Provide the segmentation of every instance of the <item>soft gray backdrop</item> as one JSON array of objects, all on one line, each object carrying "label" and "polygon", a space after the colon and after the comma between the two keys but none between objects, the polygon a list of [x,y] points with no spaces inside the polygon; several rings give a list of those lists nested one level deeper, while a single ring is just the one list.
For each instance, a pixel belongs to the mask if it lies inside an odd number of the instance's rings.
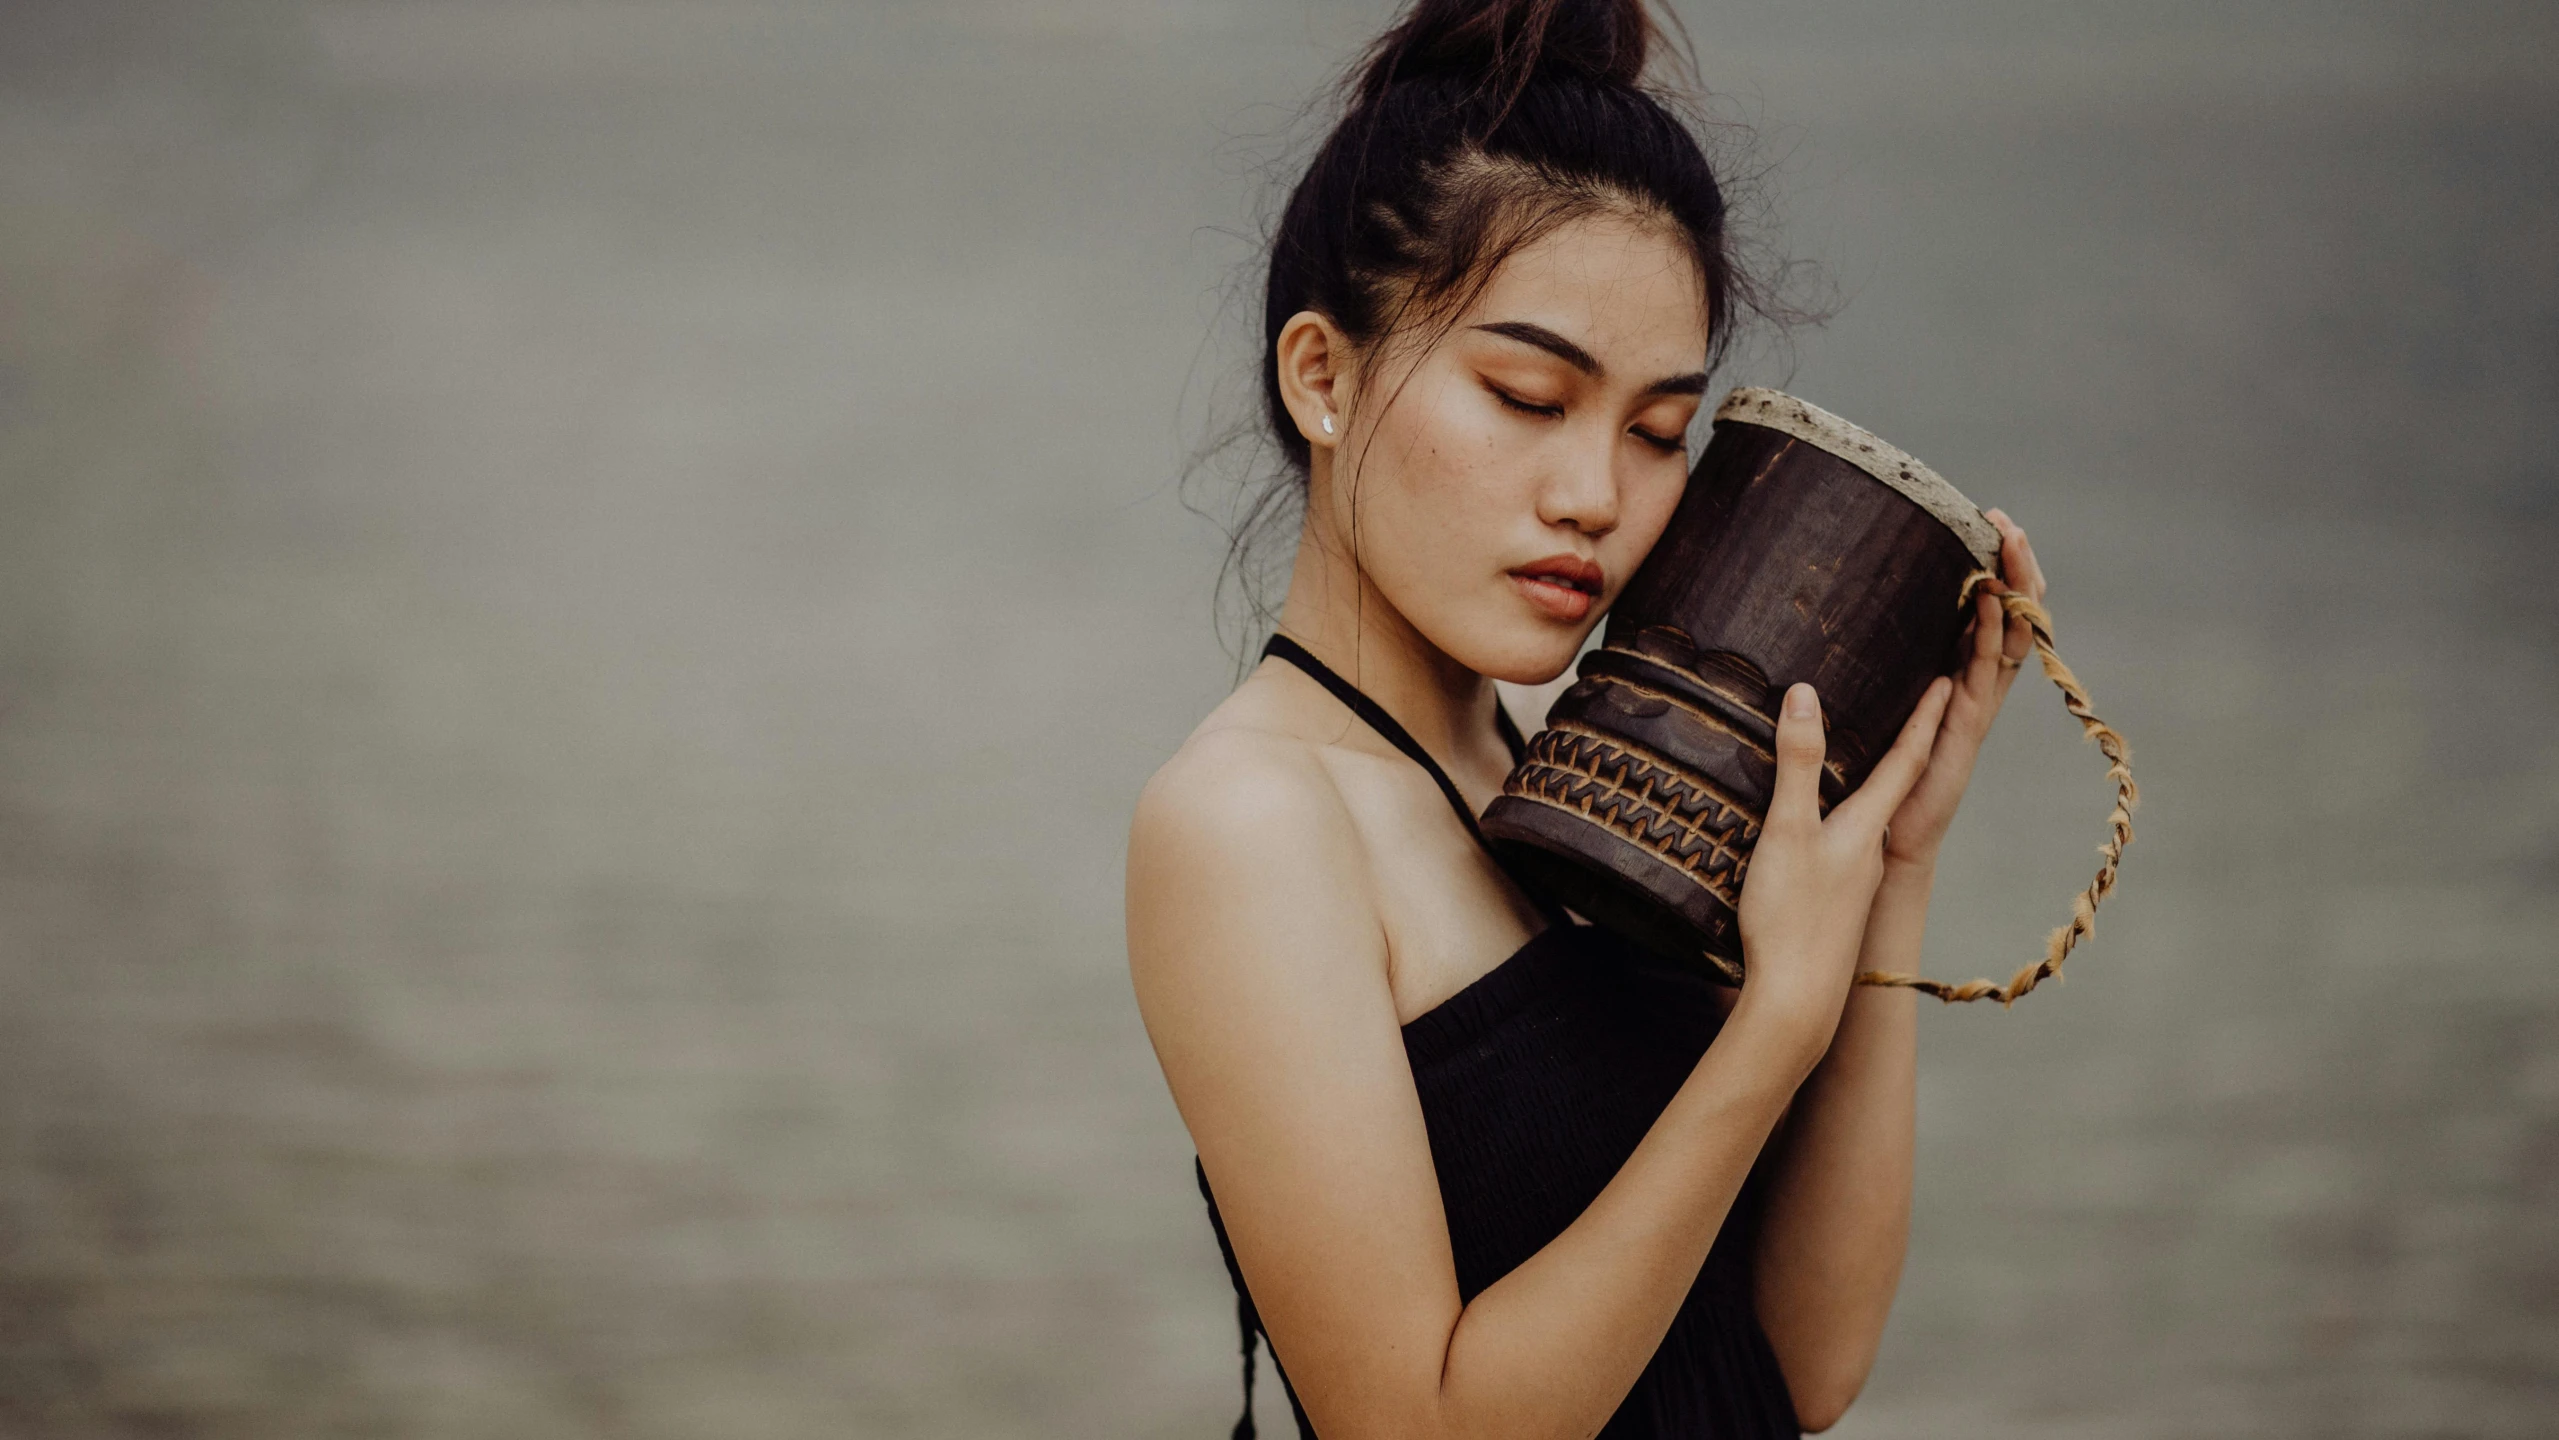
[{"label": "soft gray backdrop", "polygon": [[[1134,790],[1228,682],[1208,608],[1220,543],[1171,482],[1235,390],[1219,315],[1300,106],[1385,15],[1337,0],[1002,0],[1002,4],[9,2],[0,8],[0,1433],[9,1436],[1213,1436],[1232,1418],[1232,1311],[1119,953],[1119,843]],[[2035,530],[2068,653],[2132,742],[2149,799],[2119,897],[2064,985],[2018,1008],[1927,1013],[1919,1221],[1900,1309],[1848,1436],[2527,1436],[2559,1424],[2559,601],[2559,22],[2546,4],[1752,3],[1685,5],[1709,81],[1754,128],[1786,250],[1824,265],[1846,303],[1836,322],[1741,366],[1881,430]],[[2020,688],[1945,872],[1931,969],[2007,974],[2086,876],[2105,803],[2098,765],[2045,692]]]}]

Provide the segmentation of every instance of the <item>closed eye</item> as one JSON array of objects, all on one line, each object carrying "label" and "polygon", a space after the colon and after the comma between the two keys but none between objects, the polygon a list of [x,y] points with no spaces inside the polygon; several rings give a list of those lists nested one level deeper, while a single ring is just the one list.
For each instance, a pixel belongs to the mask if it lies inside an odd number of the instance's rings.
[{"label": "closed eye", "polygon": [[1560,418],[1564,412],[1560,405],[1542,405],[1530,403],[1486,381],[1484,386],[1505,407],[1517,412],[1552,418]]},{"label": "closed eye", "polygon": [[[1484,381],[1485,388],[1506,408],[1515,412],[1547,418],[1560,418],[1565,412],[1561,405],[1538,404],[1527,401],[1488,381]],[[1661,436],[1637,427],[1630,427],[1629,433],[1653,448],[1670,455],[1684,454],[1686,450],[1685,432],[1672,436]]]}]

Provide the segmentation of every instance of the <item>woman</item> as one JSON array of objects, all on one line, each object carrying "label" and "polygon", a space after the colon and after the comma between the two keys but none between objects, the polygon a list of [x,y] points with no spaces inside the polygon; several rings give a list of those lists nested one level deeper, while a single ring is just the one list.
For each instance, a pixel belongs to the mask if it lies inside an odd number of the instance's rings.
[{"label": "woman", "polygon": [[[1686,438],[1729,324],[1736,286],[1716,179],[1690,132],[1639,82],[1656,36],[1640,0],[1422,0],[1373,50],[1350,88],[1348,111],[1289,200],[1270,258],[1264,374],[1268,419],[1304,488],[1304,524],[1272,652],[1149,783],[1129,847],[1128,935],[1138,1002],[1199,1158],[1245,1322],[1247,1418],[1254,1330],[1267,1335],[1306,1434],[1355,1437],[1772,1435],[1827,1428],[1849,1406],[1872,1364],[1904,1254],[1912,1170],[1915,1018],[1910,992],[1850,988],[1857,970],[1915,968],[1939,843],[2030,637],[1983,596],[1961,672],[1936,683],[1863,789],[1822,818],[1814,800],[1823,745],[1818,696],[1794,686],[1777,725],[1778,785],[1740,907],[1749,980],[1736,996],[1653,963],[1514,884],[1474,832],[1518,745],[1491,684],[1558,676],[1666,524],[1687,479]],[[1997,512],[2006,574],[2041,594],[2026,537]]]}]

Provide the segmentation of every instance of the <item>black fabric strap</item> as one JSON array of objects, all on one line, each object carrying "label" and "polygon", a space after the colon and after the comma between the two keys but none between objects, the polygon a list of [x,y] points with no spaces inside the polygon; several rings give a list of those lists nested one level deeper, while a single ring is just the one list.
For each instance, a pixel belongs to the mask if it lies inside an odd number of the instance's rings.
[{"label": "black fabric strap", "polygon": [[1237,1301],[1242,1373],[1242,1413],[1231,1431],[1230,1440],[1257,1440],[1257,1431],[1253,1409],[1255,1381],[1256,1340],[1259,1324],[1257,1313],[1248,1296],[1239,1288]]},{"label": "black fabric strap", "polygon": [[[1381,706],[1336,673],[1299,644],[1285,635],[1273,634],[1266,643],[1262,654],[1289,662],[1321,684],[1383,738],[1425,769],[1479,843],[1484,840],[1477,817],[1459,789],[1427,750]],[[1500,722],[1508,732],[1516,733],[1503,715]]]},{"label": "black fabric strap", "polygon": [[[1266,643],[1262,654],[1289,662],[1321,684],[1383,738],[1418,763],[1432,777],[1477,842],[1517,884],[1549,925],[1572,923],[1562,909],[1514,873],[1485,837],[1476,814],[1447,774],[1423,746],[1382,707],[1285,634],[1273,634]],[[1496,724],[1515,762],[1525,756],[1526,743],[1506,710],[1496,698]]]}]

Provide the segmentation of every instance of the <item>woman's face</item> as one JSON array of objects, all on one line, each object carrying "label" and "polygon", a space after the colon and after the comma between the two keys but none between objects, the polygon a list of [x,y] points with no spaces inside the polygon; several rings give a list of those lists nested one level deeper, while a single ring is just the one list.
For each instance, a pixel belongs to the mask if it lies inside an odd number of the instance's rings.
[{"label": "woman's face", "polygon": [[1685,488],[1685,432],[1703,397],[1708,331],[1702,284],[1687,248],[1657,225],[1595,217],[1561,227],[1510,256],[1440,342],[1416,356],[1387,345],[1376,373],[1357,377],[1343,432],[1312,497],[1341,551],[1353,553],[1372,589],[1426,640],[1471,670],[1511,682],[1540,683],[1560,673],[1659,536]]}]

